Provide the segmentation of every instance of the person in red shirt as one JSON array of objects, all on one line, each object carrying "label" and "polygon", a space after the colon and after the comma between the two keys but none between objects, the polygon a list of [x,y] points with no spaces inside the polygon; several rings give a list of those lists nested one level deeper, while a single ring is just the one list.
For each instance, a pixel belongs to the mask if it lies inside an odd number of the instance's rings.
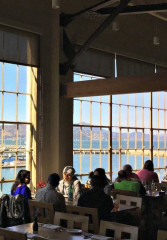
[{"label": "person in red shirt", "polygon": [[147,160],[144,165],[143,169],[138,171],[136,174],[137,174],[141,181],[146,181],[144,182],[151,183],[152,181],[156,182],[159,182],[159,180],[158,176],[156,172],[154,172],[154,166],[152,161],[151,160]]}]

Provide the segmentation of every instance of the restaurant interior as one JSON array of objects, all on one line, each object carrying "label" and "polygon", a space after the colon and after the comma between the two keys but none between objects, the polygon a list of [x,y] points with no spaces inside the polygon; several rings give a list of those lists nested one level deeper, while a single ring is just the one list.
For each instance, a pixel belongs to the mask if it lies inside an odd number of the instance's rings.
[{"label": "restaurant interior", "polygon": [[[145,161],[149,159],[153,161],[155,169],[161,181],[165,175],[167,164],[166,160],[167,142],[167,99],[166,95],[167,85],[167,43],[167,30],[167,0],[72,0],[0,0],[0,76],[0,106],[0,134],[1,139],[0,146],[0,179],[1,195],[7,193],[4,189],[10,189],[19,170],[23,167],[31,172],[30,190],[35,195],[39,187],[39,182],[46,182],[50,173],[57,172],[62,178],[62,173],[65,166],[73,166],[77,169],[76,173],[84,186],[90,172],[97,167],[104,167],[103,163],[104,155],[107,155],[106,171],[107,177],[114,180],[124,163],[130,163],[135,171],[143,167]],[[46,231],[40,226],[40,235],[48,239],[112,239],[155,239],[162,240],[167,238],[167,202],[165,189],[167,185],[165,182],[156,186],[157,195],[152,194],[136,200],[135,195],[116,201],[130,202],[127,208],[120,202],[120,208],[118,213],[113,213],[114,231],[119,233],[113,238],[101,238],[92,234],[106,235],[106,228],[110,228],[110,223],[103,221],[99,224],[96,220],[97,212],[92,210],[86,212],[87,216],[92,215],[93,223],[88,224],[89,218],[84,216],[82,230],[91,234],[71,235],[63,230],[50,229]],[[32,225],[10,227],[14,238],[8,237],[5,229],[0,229],[0,234],[10,240],[32,238],[41,240],[40,236],[27,236],[27,232],[31,233]],[[96,109],[92,111],[93,102],[103,106],[107,98],[108,109],[108,123],[104,125],[102,120],[104,112]],[[92,133],[94,128],[98,128],[100,142],[98,147],[93,148]],[[89,123],[84,124],[83,109],[83,102],[88,102],[88,98],[91,103],[86,114],[90,118]],[[89,128],[89,148],[83,147],[83,128]],[[16,74],[16,87],[8,90],[6,77],[8,73],[12,80]],[[45,224],[53,224],[60,225],[59,219],[52,215],[41,222]],[[83,209],[67,204],[68,214],[78,211],[79,215],[83,215]],[[26,66],[25,78],[26,91],[21,91],[20,77],[23,72]],[[126,107],[126,125],[121,125],[121,107]],[[12,144],[5,139],[12,140],[10,126],[15,132],[16,143]],[[102,148],[103,133],[107,130],[107,147]],[[130,134],[134,132],[134,146],[130,149]],[[9,94],[13,94],[16,107],[6,102],[11,101]],[[141,97],[141,111],[138,111],[137,96]],[[96,114],[100,116],[98,125],[92,121]],[[126,104],[122,104],[120,96],[127,96]],[[93,158],[99,153],[99,161],[95,165]],[[79,137],[74,139],[74,132],[77,128],[79,132]],[[81,141],[79,146],[74,147],[74,140]],[[125,233],[130,231],[131,236],[121,235],[121,231]],[[16,160],[11,163],[5,160],[12,157]],[[8,116],[5,109],[10,109],[12,116]],[[134,94],[134,103],[131,102],[130,94]],[[113,111],[114,107],[117,108],[118,118]],[[149,144],[146,148],[145,138],[146,134]],[[115,140],[119,141],[116,147],[112,147]],[[157,147],[155,147],[155,136],[157,132],[157,140]],[[6,175],[10,167],[11,177]],[[82,161],[89,156],[90,162]],[[79,120],[74,121],[74,112]],[[13,118],[13,107],[17,112]],[[127,145],[123,148],[123,141],[127,141]],[[138,149],[139,134],[141,147]],[[120,191],[117,196],[125,196]],[[117,133],[117,140],[114,134],[114,128]],[[148,99],[149,104],[147,105],[144,99]],[[126,162],[122,160],[126,154]],[[129,122],[133,120],[133,127]],[[67,228],[74,228],[69,224]],[[134,198],[135,205],[131,204]],[[22,117],[23,111],[26,118]],[[79,160],[74,162],[74,157]],[[163,147],[159,146],[162,141]],[[133,108],[132,113],[129,108]],[[136,123],[140,120],[141,124]]]}]

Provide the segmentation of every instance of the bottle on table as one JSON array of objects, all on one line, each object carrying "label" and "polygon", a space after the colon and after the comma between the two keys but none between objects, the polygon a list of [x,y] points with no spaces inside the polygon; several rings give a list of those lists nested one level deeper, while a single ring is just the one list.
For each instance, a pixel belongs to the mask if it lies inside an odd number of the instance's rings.
[{"label": "bottle on table", "polygon": [[36,217],[34,217],[33,228],[33,233],[36,234],[38,233],[38,221],[37,223],[38,218]]},{"label": "bottle on table", "polygon": [[155,183],[153,179],[151,185],[151,190],[154,191],[156,186],[155,187]]},{"label": "bottle on table", "polygon": [[68,196],[68,201],[73,201],[73,189],[72,184],[69,185]]},{"label": "bottle on table", "polygon": [[156,186],[154,181],[152,179],[151,188],[151,195],[154,196],[155,196],[155,192]]}]

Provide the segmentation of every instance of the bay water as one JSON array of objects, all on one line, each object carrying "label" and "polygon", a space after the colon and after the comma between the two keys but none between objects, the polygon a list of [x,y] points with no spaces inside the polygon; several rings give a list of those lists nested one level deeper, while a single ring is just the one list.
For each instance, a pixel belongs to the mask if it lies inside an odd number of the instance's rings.
[{"label": "bay water", "polygon": [[[103,167],[107,173],[109,170],[109,165],[108,156],[107,152],[109,148],[108,145],[108,141],[103,140],[101,144],[101,149],[103,150],[103,154],[101,154],[101,163],[100,160],[100,155],[96,153],[100,147],[100,143],[97,139],[92,141],[92,148],[95,154],[92,154],[92,158],[90,163],[90,154],[84,154],[84,150],[90,149],[90,140],[82,140],[82,152],[83,150],[81,165],[80,164],[80,157],[79,153],[73,154],[73,165],[75,169],[77,174],[81,173],[86,174],[98,167]],[[117,177],[117,173],[119,170],[119,155],[116,150],[112,155],[112,168],[113,172],[112,177],[113,181]],[[138,155],[135,163],[135,156],[129,154],[128,163],[132,165],[133,169],[137,169],[138,170],[142,168],[142,156]],[[1,179],[3,178],[6,180],[15,179],[15,168],[11,167],[7,168],[2,168]],[[167,163],[166,162],[166,158],[162,157],[159,157],[159,164],[158,161],[158,157],[154,156],[153,160],[155,168],[159,167],[162,168],[166,167]],[[9,194],[13,183],[1,183],[1,193],[4,194],[6,193]],[[127,162],[127,154],[121,154],[121,169]],[[155,170],[158,174],[161,182],[165,173],[165,169],[161,169],[159,170]],[[74,139],[73,143],[73,147],[75,150],[80,149],[80,141]],[[112,149],[117,150],[118,148],[118,140],[114,140],[112,143]],[[123,151],[127,149],[127,142],[122,140],[121,145]],[[134,141],[129,141],[129,149],[135,149]],[[141,149],[142,145],[142,141],[137,141],[137,149]],[[149,141],[145,141],[144,144],[146,150],[149,150]],[[164,149],[164,142],[160,140],[159,145],[160,149]],[[89,176],[82,176],[82,183],[86,182]],[[156,150],[158,146],[158,142],[154,141],[153,145],[155,150]],[[26,168],[17,166],[16,173],[17,174],[19,170]],[[149,160],[149,155],[144,156],[144,161]]]}]

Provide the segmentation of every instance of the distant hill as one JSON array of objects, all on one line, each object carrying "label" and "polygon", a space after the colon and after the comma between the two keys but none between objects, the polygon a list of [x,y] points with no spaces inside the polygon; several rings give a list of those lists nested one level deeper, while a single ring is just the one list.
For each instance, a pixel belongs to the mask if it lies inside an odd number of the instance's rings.
[{"label": "distant hill", "polygon": [[[4,137],[7,139],[12,139],[16,138],[16,131],[17,133],[16,125],[5,124],[4,133]],[[19,138],[21,138],[25,140],[26,138],[26,125],[20,124],[19,127]],[[0,136],[2,131],[2,130],[0,127]]]},{"label": "distant hill", "polygon": [[[7,139],[12,139],[16,138],[16,125],[8,124],[5,125],[4,137]],[[82,128],[82,140],[89,140],[90,138],[90,127],[88,127],[87,128],[86,123],[82,123],[85,124]],[[24,140],[26,140],[26,125],[20,125],[19,128],[19,138],[21,138]],[[101,137],[100,136],[99,128],[92,128],[92,138],[93,140],[97,140]],[[73,139],[76,140],[80,140],[80,128],[78,127],[74,127],[73,130]],[[108,136],[109,132],[105,129],[103,127],[102,132],[102,140],[108,140]],[[112,132],[112,139],[114,140],[118,140],[119,136],[118,132]],[[131,140],[135,140],[135,132],[131,132],[129,135],[129,139]],[[127,133],[122,133],[121,139],[125,140],[127,139]],[[137,133],[137,138],[138,140],[142,139],[142,133],[140,132]],[[144,134],[144,138],[146,141],[149,140],[150,136],[149,134]],[[163,141],[164,139],[164,135],[160,134],[160,141]],[[158,140],[158,136],[156,135],[154,135],[154,140]],[[0,135],[2,130],[0,127]]]},{"label": "distant hill", "polygon": [[[90,127],[86,127],[86,124],[83,128],[82,126],[82,140],[90,140]],[[80,128],[78,127],[74,127],[73,130],[73,139],[79,141],[80,139]],[[92,138],[93,140],[97,140],[101,137],[100,136],[99,128],[92,128]],[[108,131],[104,129],[102,129],[102,140],[108,140]],[[112,139],[114,140],[118,140],[119,136],[119,133],[117,132],[112,132]],[[130,141],[135,140],[135,132],[131,132],[129,135],[129,139]],[[127,133],[122,133],[121,137],[123,141],[124,140],[127,140]],[[141,132],[137,132],[137,139],[140,140],[142,139],[142,134]],[[144,139],[147,141],[149,141],[150,137],[150,135],[148,134],[144,134]],[[164,135],[161,134],[160,137],[160,141],[163,141],[164,139]],[[159,136],[155,135],[153,137],[155,141],[157,141]]]}]

